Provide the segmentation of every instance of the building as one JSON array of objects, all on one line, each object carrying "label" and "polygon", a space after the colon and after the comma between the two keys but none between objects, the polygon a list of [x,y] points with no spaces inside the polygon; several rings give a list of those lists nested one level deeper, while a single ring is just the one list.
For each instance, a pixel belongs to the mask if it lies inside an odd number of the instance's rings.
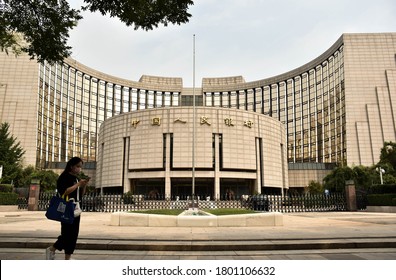
[{"label": "building", "polygon": [[[208,107],[191,107],[182,106],[175,107],[149,109],[121,114],[106,120],[100,127],[96,183],[103,188],[122,186],[124,191],[131,191],[138,194],[148,194],[154,197],[158,195],[167,197],[174,196],[185,197],[193,193],[203,198],[233,198],[252,193],[260,193],[264,190],[274,192],[288,189],[288,177],[286,151],[286,135],[283,123],[262,114],[235,109]],[[192,169],[194,165],[194,172],[194,192],[192,188]]]},{"label": "building", "polygon": [[[197,109],[216,117],[216,131],[212,131],[213,141],[205,137],[206,145],[220,145],[220,136],[227,130],[225,119],[255,119],[261,123],[270,118],[283,126],[285,138],[282,133],[277,131],[276,144],[261,147],[262,151],[270,147],[283,145],[288,171],[284,175],[282,167],[267,171],[265,160],[261,168],[257,163],[257,156],[250,149],[243,157],[250,155],[250,163],[256,162],[256,169],[248,163],[245,170],[244,163],[237,165],[243,169],[226,172],[241,172],[240,177],[251,181],[242,183],[251,190],[262,192],[305,187],[311,179],[319,181],[337,164],[358,165],[372,165],[378,161],[380,149],[385,141],[395,141],[396,75],[396,33],[377,33],[373,34],[344,34],[324,53],[312,61],[298,68],[277,76],[247,83],[242,76],[219,78],[203,78],[201,88],[184,88],[181,78],[143,76],[137,82],[110,76],[87,67],[68,57],[62,65],[38,64],[24,56],[17,57],[0,53],[0,122],[10,122],[12,131],[26,151],[25,164],[32,164],[41,168],[62,169],[68,158],[75,155],[84,158],[86,173],[95,175],[95,169],[104,170],[117,163],[101,161],[99,157],[106,156],[106,141],[101,143],[98,138],[101,126],[124,119],[125,127],[124,140],[143,127],[143,122],[131,128],[130,120],[142,118],[147,122],[158,115],[162,124],[168,123],[168,130],[162,130],[161,145],[155,147],[165,162],[170,164],[171,155],[165,156],[169,149],[161,151],[159,147],[171,143],[172,127],[177,126],[169,116],[192,108],[194,91]],[[118,181],[109,179],[113,174],[107,173],[107,178],[98,178],[96,186],[127,191],[131,187],[139,188],[138,177],[125,182],[125,173]],[[222,177],[210,176],[213,196],[217,194],[215,189],[221,189],[221,181],[233,185]],[[252,133],[250,141],[264,141],[264,130]],[[232,128],[237,129],[236,135],[243,136],[245,126],[239,125]],[[277,154],[271,158],[276,166],[284,166]],[[213,152],[206,151],[205,167],[213,158]],[[211,172],[221,171],[220,157]],[[164,187],[169,188],[169,178],[164,176]],[[253,168],[249,177],[245,171]],[[192,122],[191,117],[186,115],[187,121]],[[144,131],[148,134],[154,127]],[[151,139],[146,134],[142,139]],[[101,155],[103,143],[105,148]],[[118,146],[113,149],[124,149]]]}]

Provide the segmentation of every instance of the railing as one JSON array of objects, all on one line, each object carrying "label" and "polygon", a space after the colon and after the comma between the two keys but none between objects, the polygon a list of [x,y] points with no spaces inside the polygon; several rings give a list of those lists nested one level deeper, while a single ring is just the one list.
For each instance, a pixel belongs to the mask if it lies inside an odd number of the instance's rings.
[{"label": "railing", "polygon": [[270,205],[269,206],[270,211],[281,212],[313,212],[336,211],[346,211],[346,199],[344,194],[340,193],[334,193],[332,194],[306,194],[302,195],[280,196],[269,196]]},{"label": "railing", "polygon": [[[198,200],[198,206],[201,209],[216,208],[228,208],[251,209],[258,211],[264,211],[288,213],[293,212],[312,212],[335,211],[346,211],[346,199],[344,194],[339,193],[328,194],[312,195],[308,194],[287,196],[273,195],[243,196],[243,198],[231,200]],[[87,212],[106,212],[131,211],[157,209],[188,209],[191,205],[191,201],[190,197],[166,197],[160,196],[152,197],[141,195],[128,196],[119,194],[111,194],[101,195],[92,193],[83,196],[81,203],[81,208]],[[53,194],[49,193],[40,193],[38,205],[38,210],[45,211]],[[18,209],[27,209],[28,200],[23,198],[19,198],[18,203]]]}]

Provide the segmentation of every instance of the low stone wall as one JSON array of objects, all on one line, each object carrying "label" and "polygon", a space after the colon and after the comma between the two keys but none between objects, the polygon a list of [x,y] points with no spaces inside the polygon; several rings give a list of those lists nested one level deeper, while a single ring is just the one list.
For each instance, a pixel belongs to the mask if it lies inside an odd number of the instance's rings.
[{"label": "low stone wall", "polygon": [[283,215],[280,213],[264,213],[250,214],[232,215],[216,216],[212,215],[206,216],[185,216],[181,215],[177,216],[133,213],[119,212],[111,213],[111,219],[110,224],[114,226],[124,226],[147,227],[250,227],[273,226],[283,226]]},{"label": "low stone wall", "polygon": [[396,213],[396,206],[367,206],[365,212],[374,212],[391,213]]},{"label": "low stone wall", "polygon": [[11,212],[18,211],[18,205],[0,205],[0,212]]}]

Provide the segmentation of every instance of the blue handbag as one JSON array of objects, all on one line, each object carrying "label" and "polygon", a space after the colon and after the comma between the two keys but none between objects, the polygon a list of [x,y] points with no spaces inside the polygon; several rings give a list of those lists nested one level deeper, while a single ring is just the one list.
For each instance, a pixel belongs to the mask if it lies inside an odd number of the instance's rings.
[{"label": "blue handbag", "polygon": [[51,198],[50,203],[45,215],[48,219],[61,222],[64,223],[72,224],[74,220],[74,209],[75,205],[72,200],[67,201],[57,195],[56,195]]}]

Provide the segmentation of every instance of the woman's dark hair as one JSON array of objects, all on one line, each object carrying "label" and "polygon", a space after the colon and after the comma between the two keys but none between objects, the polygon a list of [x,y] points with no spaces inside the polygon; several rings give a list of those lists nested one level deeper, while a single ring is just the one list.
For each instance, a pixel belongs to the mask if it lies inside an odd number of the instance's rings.
[{"label": "woman's dark hair", "polygon": [[64,173],[69,173],[71,171],[72,167],[76,165],[81,162],[82,164],[83,162],[84,161],[80,158],[78,157],[74,157],[72,158],[68,161],[66,166],[63,172]]}]

